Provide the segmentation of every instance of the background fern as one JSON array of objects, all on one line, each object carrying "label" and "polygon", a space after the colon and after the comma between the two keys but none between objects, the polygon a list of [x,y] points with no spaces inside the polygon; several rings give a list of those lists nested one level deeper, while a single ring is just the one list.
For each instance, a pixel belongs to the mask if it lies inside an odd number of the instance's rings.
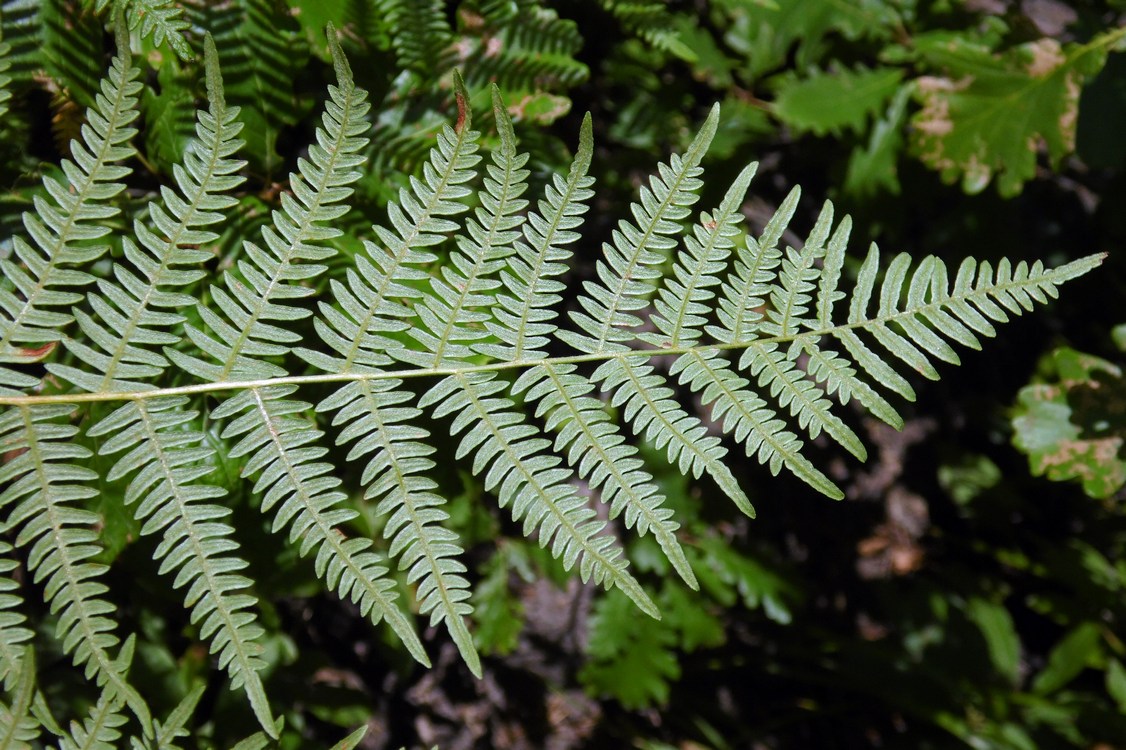
[{"label": "background fern", "polygon": [[[575,678],[633,708],[667,701],[696,654],[707,662],[732,637],[724,607],[741,607],[758,627],[779,627],[820,606],[805,602],[794,569],[747,532],[746,516],[793,513],[758,491],[734,448],[835,498],[866,491],[837,453],[863,458],[874,434],[883,461],[888,445],[857,411],[912,432],[918,421],[891,396],[924,397],[937,360],[957,361],[953,342],[971,347],[1099,261],[985,261],[846,255],[851,222],[778,193],[775,164],[716,163],[707,153],[746,150],[726,118],[744,125],[745,107],[685,108],[658,136],[629,114],[648,89],[592,102],[607,121],[567,114],[598,54],[577,59],[584,31],[561,8],[530,2],[433,5],[431,42],[409,40],[420,29],[361,1],[339,5],[253,3],[113,3],[139,54],[116,61],[161,85],[115,115],[75,115],[94,52],[49,77],[73,76],[75,90],[46,109],[86,140],[68,148],[74,161],[34,188],[21,176],[8,205],[34,209],[5,262],[5,448],[0,593],[6,732],[30,743],[34,733],[76,746],[206,747],[336,739],[368,715],[371,696],[324,667],[352,659],[349,674],[396,662],[397,643],[444,681],[457,680],[450,654],[490,680],[507,652],[528,647],[518,623],[537,624],[538,573],[589,596],[563,572],[616,589],[593,604],[590,641],[572,632],[551,637],[589,658]],[[673,5],[651,14],[663,37],[628,21],[620,4],[590,2],[646,43],[629,42],[607,54],[619,71],[669,58],[709,72],[699,25]],[[973,631],[989,634],[989,663],[1012,675],[1012,622],[997,592],[983,591],[952,605]],[[643,177],[630,150],[654,136],[678,152]],[[18,32],[8,85],[20,103],[43,79],[22,75]],[[1078,624],[1059,647],[1100,649],[1100,628]],[[115,152],[118,139],[139,107],[145,132]],[[85,230],[58,221],[87,202],[94,207]],[[1050,667],[1035,682],[1046,695],[1067,682]],[[34,114],[6,125],[14,141],[31,136]],[[88,25],[108,21],[109,2],[96,3],[80,18]],[[615,176],[601,144],[628,144]],[[154,568],[132,590],[118,579],[136,566]],[[468,86],[439,66],[462,55]],[[632,206],[613,207],[630,181],[641,184]],[[408,62],[412,46],[426,50],[397,78],[391,61]],[[583,623],[588,599],[559,608]],[[158,24],[139,23],[149,5],[167,10]],[[418,680],[405,660],[385,679]],[[53,656],[62,647],[80,668],[72,673]],[[386,102],[369,116],[364,87]],[[777,484],[802,508],[797,483]],[[969,737],[954,721],[934,719],[946,731]],[[354,633],[323,630],[365,619]],[[130,88],[125,71],[102,86]],[[67,529],[52,550],[45,529]],[[27,14],[23,32],[51,16]],[[827,503],[809,512],[842,519]],[[138,153],[123,171],[108,163]],[[413,164],[413,180],[391,170]]]}]

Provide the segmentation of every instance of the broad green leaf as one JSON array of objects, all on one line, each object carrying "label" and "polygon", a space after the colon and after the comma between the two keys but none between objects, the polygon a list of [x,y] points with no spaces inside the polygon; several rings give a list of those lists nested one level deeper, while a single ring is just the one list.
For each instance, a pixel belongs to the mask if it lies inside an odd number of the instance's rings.
[{"label": "broad green leaf", "polygon": [[843,129],[862,132],[869,117],[875,117],[897,90],[904,73],[902,69],[892,68],[861,69],[854,70],[844,69],[826,73],[814,70],[808,78],[800,79],[796,76],[785,76],[778,85],[774,112],[782,121],[800,131],[808,130],[819,136],[830,133],[838,136]]},{"label": "broad green leaf", "polygon": [[916,80],[916,97],[923,108],[912,118],[912,149],[926,165],[939,171],[948,183],[959,179],[966,193],[980,193],[995,176],[1000,194],[1013,197],[1034,176],[1038,152],[1044,147],[1052,165],[1074,150],[1079,98],[1082,84],[1101,70],[1110,47],[1126,36],[1126,27],[1101,34],[1087,44],[1061,46],[1055,39],[1043,38],[999,53],[958,36],[937,32],[914,39],[921,58],[942,73]]},{"label": "broad green leaf", "polygon": [[907,106],[914,86],[901,86],[891,100],[885,113],[873,122],[866,146],[855,148],[850,156],[844,186],[845,193],[859,197],[870,196],[882,190],[897,196],[901,192],[897,166],[899,157],[904,145],[904,125],[906,120]]},{"label": "broad green leaf", "polygon": [[966,615],[979,629],[986,643],[991,661],[996,669],[1009,684],[1016,685],[1019,677],[1019,665],[1021,650],[1021,644],[1008,610],[1001,604],[975,596],[966,603]]},{"label": "broad green leaf", "polygon": [[1043,695],[1053,693],[1071,681],[1088,666],[1092,666],[1100,650],[1101,636],[1101,627],[1093,622],[1085,622],[1071,630],[1054,648],[1049,655],[1047,665],[1036,677],[1032,684],[1033,692]]},{"label": "broad green leaf", "polygon": [[1094,498],[1108,498],[1126,483],[1126,460],[1121,453],[1126,432],[1126,385],[1119,367],[1107,361],[1064,347],[1053,351],[1046,364],[1048,382],[1029,385],[1021,389],[1013,421],[1015,446],[1028,456],[1032,473],[1058,481],[1075,479],[1081,481],[1085,492]]}]

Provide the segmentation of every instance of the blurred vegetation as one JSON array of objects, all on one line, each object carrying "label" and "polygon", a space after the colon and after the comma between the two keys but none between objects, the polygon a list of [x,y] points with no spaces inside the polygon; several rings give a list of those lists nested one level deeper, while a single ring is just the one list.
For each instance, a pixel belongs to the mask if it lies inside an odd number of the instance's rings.
[{"label": "blurred vegetation", "polygon": [[[370,728],[360,747],[868,748],[1026,749],[1126,747],[1126,523],[1121,382],[1122,300],[1126,287],[1126,101],[1126,2],[866,0],[837,4],[816,0],[344,0],[6,1],[0,4],[15,97],[0,140],[0,236],[7,237],[78,129],[107,63],[106,13],[125,8],[147,68],[138,168],[124,208],[135,213],[180,158],[202,88],[201,34],[214,34],[231,104],[242,106],[249,178],[218,255],[230,263],[245,234],[265,221],[311,133],[331,71],[322,29],[335,23],[359,83],[372,92],[376,132],[340,249],[349,253],[454,115],[450,69],[461,68],[480,112],[488,112],[486,82],[498,82],[540,182],[567,163],[582,113],[593,112],[599,231],[608,237],[641,180],[664,153],[683,148],[714,102],[722,102],[723,122],[705,166],[717,192],[750,160],[762,163],[745,213],[759,227],[795,183],[804,185],[804,230],[827,197],[883,247],[956,261],[967,256],[1065,262],[1095,251],[1109,254],[1101,272],[1068,287],[1056,305],[1012,324],[985,354],[968,353],[940,384],[912,382],[918,397],[900,434],[857,417],[852,422],[877,450],[865,466],[826,443],[819,462],[848,495],[834,504],[790,478],[773,478],[751,462],[733,467],[760,512],[757,521],[740,518],[710,487],[651,466],[682,522],[700,592],[679,585],[649,540],[631,542],[628,554],[665,616],[659,623],[641,617],[627,600],[568,581],[548,555],[483,503],[475,480],[449,467],[443,489],[458,496],[449,511],[473,563],[475,636],[485,659],[485,680],[472,679],[441,632],[427,633],[436,668],[423,672],[387,638],[377,642],[353,608],[331,597],[296,553],[250,542],[265,530],[245,494],[231,498],[268,627],[269,690],[293,706],[279,747],[326,747],[360,724]],[[141,634],[131,677],[155,706],[197,705],[186,747],[229,747],[255,727],[235,695],[203,681],[208,659],[164,587],[151,584],[151,548],[126,516],[106,517],[106,561],[130,598],[117,602]],[[57,686],[45,696],[60,717],[80,714],[82,706],[58,705],[80,679],[62,658],[41,667]],[[219,466],[233,488],[238,467]],[[370,534],[380,523],[362,507]]]}]

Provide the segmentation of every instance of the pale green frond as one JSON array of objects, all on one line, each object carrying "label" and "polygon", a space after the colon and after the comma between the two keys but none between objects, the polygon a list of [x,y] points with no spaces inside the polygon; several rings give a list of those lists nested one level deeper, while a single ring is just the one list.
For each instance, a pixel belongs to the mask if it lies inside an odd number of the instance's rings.
[{"label": "pale green frond", "polygon": [[[131,747],[135,750],[183,750],[183,745],[178,742],[181,738],[190,738],[190,732],[186,727],[206,689],[205,684],[196,684],[163,721],[154,720],[152,735],[142,738],[131,737]],[[256,734],[264,739],[262,747],[269,745],[270,738],[263,731]],[[277,731],[275,726],[275,736]]]},{"label": "pale green frond", "polygon": [[745,248],[738,251],[732,275],[723,282],[716,316],[721,325],[706,326],[707,333],[718,341],[725,343],[743,342],[754,338],[754,333],[763,318],[762,309],[771,292],[782,257],[778,244],[796,210],[800,196],[800,188],[794,187],[774,214],[757,240],[748,234]]},{"label": "pale green frond", "polygon": [[121,704],[118,699],[111,697],[109,693],[102,693],[82,724],[72,720],[68,733],[59,739],[58,750],[115,750],[121,746],[119,742],[122,736],[119,728],[127,722],[127,718],[120,713]]},{"label": "pale green frond", "polygon": [[832,412],[832,404],[819,387],[806,377],[806,373],[798,367],[793,348],[785,352],[778,343],[767,343],[755,342],[745,349],[739,361],[739,368],[756,377],[761,392],[768,392],[779,406],[787,408],[803,430],[807,432],[812,440],[824,431],[861,461],[866,460],[866,451],[858,436],[838,417]]},{"label": "pale green frond", "polygon": [[593,152],[592,124],[589,114],[584,119],[580,132],[579,147],[566,178],[556,173],[545,189],[545,197],[538,204],[538,211],[530,212],[522,226],[523,238],[515,243],[515,253],[500,272],[501,288],[497,294],[491,318],[484,323],[489,332],[502,342],[476,344],[474,350],[503,361],[541,358],[552,332],[556,330],[554,305],[561,301],[566,285],[551,278],[563,275],[569,268],[567,262],[573,254],[564,247],[582,239],[577,230],[588,207],[585,203],[593,197],[593,178],[587,175]]},{"label": "pale green frond", "polygon": [[318,334],[340,357],[307,349],[297,349],[300,356],[326,372],[347,372],[357,364],[368,368],[390,364],[384,350],[402,345],[381,334],[405,331],[413,309],[398,300],[414,300],[423,295],[413,284],[429,276],[423,268],[438,258],[424,249],[443,242],[448,234],[458,229],[458,225],[447,218],[468,210],[461,200],[473,194],[466,184],[475,177],[479,132],[472,130],[468,94],[455,70],[455,95],[459,110],[457,127],[444,126],[423,170],[422,179],[411,178],[411,189],[401,188],[398,202],[387,206],[390,227],[372,226],[380,244],[364,240],[365,254],[355,255],[356,268],[347,271],[347,284],[334,280],[330,286],[340,310],[323,302],[319,306],[321,314],[314,322]]},{"label": "pale green frond", "polygon": [[676,400],[674,390],[669,387],[665,378],[655,373],[652,364],[636,363],[624,358],[611,358],[602,363],[591,377],[592,381],[601,385],[605,391],[612,393],[611,404],[622,408],[635,433],[654,443],[658,449],[666,450],[669,461],[683,473],[698,477],[706,472],[742,512],[751,517],[756,515],[751,503],[723,461],[726,451],[717,437],[707,434],[707,429],[698,418],[685,412]]},{"label": "pale green frond", "polygon": [[[814,226],[801,250],[789,247],[783,257],[776,284],[772,288],[769,297],[770,304],[764,318],[757,327],[760,335],[786,338],[793,335],[798,329],[807,324],[813,327],[812,322],[808,317],[816,283],[822,276],[815,264],[823,258],[826,251],[825,246],[832,225],[833,211],[832,204],[826,201]],[[838,228],[834,241],[845,243],[851,223],[847,219]]]},{"label": "pale green frond", "polygon": [[449,518],[435,482],[422,473],[434,469],[433,448],[424,441],[431,436],[425,429],[411,425],[423,412],[405,404],[413,395],[398,390],[402,383],[396,379],[360,382],[349,384],[318,405],[318,411],[336,411],[332,424],[340,428],[336,441],[338,445],[354,444],[345,459],[352,462],[370,454],[360,481],[366,487],[365,500],[377,502],[375,513],[387,519],[383,534],[390,542],[389,555],[398,558],[399,568],[407,571],[408,582],[415,585],[420,614],[429,615],[431,627],[443,622],[473,674],[481,675],[481,665],[464,618],[471,614],[469,583],[463,575],[467,568],[456,558],[463,552],[457,534],[441,525]]},{"label": "pale green frond", "polygon": [[592,580],[608,588],[618,586],[643,610],[655,617],[659,616],[655,606],[627,569],[628,563],[612,536],[604,533],[605,525],[568,480],[572,472],[559,467],[560,458],[543,452],[551,442],[535,436],[539,431],[527,423],[510,399],[500,395],[506,384],[488,373],[453,375],[444,379],[423,396],[419,406],[431,408],[435,418],[453,414],[452,434],[465,433],[459,444],[458,459],[474,452],[473,472],[482,478],[485,489],[496,494],[501,507],[509,507],[514,520],[522,522],[525,535],[537,534],[540,545],[546,548],[569,570],[577,564],[583,581]]},{"label": "pale green frond", "polygon": [[315,290],[305,283],[327,270],[321,262],[336,253],[323,243],[342,234],[332,223],[349,211],[345,201],[353,191],[352,184],[360,177],[361,153],[367,142],[367,92],[355,85],[334,33],[328,34],[338,74],[337,85],[329,87],[330,96],[307,158],[298,159],[298,172],[290,175],[291,192],[281,194],[282,209],[271,212],[273,221],[262,229],[263,247],[247,241],[244,245],[246,256],[223,275],[223,285],[211,285],[212,306],[200,306],[199,311],[207,331],[186,324],[187,337],[206,355],[205,359],[167,348],[164,353],[177,365],[200,379],[217,383],[232,377],[247,379],[283,376],[286,370],[263,359],[285,354],[299,338],[290,325],[310,314],[308,310],[290,302],[311,296]]},{"label": "pale green frond", "polygon": [[995,268],[989,263],[968,259],[962,263],[952,284],[943,261],[932,256],[920,262],[908,281],[911,259],[905,254],[898,255],[888,267],[880,292],[878,308],[875,317],[867,317],[880,253],[873,245],[859,275],[850,310],[848,336],[840,328],[826,331],[840,339],[863,367],[878,357],[869,350],[863,355],[856,355],[859,332],[869,334],[882,346],[914,370],[929,377],[938,378],[930,357],[957,363],[958,357],[945,338],[977,348],[979,336],[994,336],[996,331],[990,321],[1002,322],[1056,296],[1059,285],[1098,266],[1103,256],[1091,256],[1048,270],[1038,261],[1030,265],[1022,260],[1015,267],[1005,258]]},{"label": "pale green frond", "polygon": [[24,644],[32,638],[33,632],[25,626],[28,620],[20,610],[23,605],[23,599],[18,592],[20,586],[8,575],[17,568],[17,563],[9,557],[13,548],[5,542],[0,542],[0,685],[6,684],[9,677],[18,673],[20,660],[24,651]]},{"label": "pale green frond", "polygon": [[115,9],[124,12],[130,31],[139,29],[143,37],[152,37],[154,46],[161,46],[166,39],[170,46],[181,59],[191,59],[192,51],[183,35],[183,31],[189,28],[190,24],[182,17],[183,9],[179,3],[174,0],[96,0],[95,8],[99,13],[112,3]]},{"label": "pale green frond", "polygon": [[758,164],[754,162],[743,170],[729,189],[720,205],[713,213],[703,213],[698,224],[693,225],[693,233],[685,238],[686,253],[680,253],[654,304],[655,313],[650,318],[662,335],[642,335],[643,339],[656,346],[678,347],[693,344],[698,340],[711,308],[708,302],[716,296],[710,288],[720,283],[720,273],[725,269],[730,252],[735,245],[734,238],[739,235],[738,225],[742,220],[740,209]]},{"label": "pale green frond", "polygon": [[101,551],[94,527],[102,521],[97,515],[78,506],[97,492],[88,485],[98,477],[94,472],[75,463],[89,458],[91,452],[71,440],[79,429],[63,420],[74,412],[75,406],[59,405],[9,407],[0,417],[0,442],[5,452],[17,454],[0,467],[0,508],[5,514],[5,529],[18,531],[15,546],[26,549],[28,569],[36,583],[43,583],[45,600],[58,619],[56,634],[64,650],[106,691],[125,700],[146,727],[151,720],[145,701],[127,682],[125,669],[108,654],[119,642],[114,634],[113,605],[101,597],[109,590],[99,579],[106,566],[88,562]]},{"label": "pale green frond", "polygon": [[[23,222],[28,238],[13,237],[14,257],[0,259],[0,272],[5,280],[0,285],[0,363],[29,363],[41,359],[61,336],[60,329],[72,320],[70,308],[82,298],[71,289],[89,284],[95,278],[77,267],[87,266],[106,252],[108,244],[95,242],[110,232],[102,223],[119,212],[107,203],[125,187],[119,180],[130,172],[129,168],[115,165],[135,153],[129,142],[136,130],[128,125],[137,117],[138,94],[141,88],[126,44],[120,49],[102,83],[95,107],[87,111],[81,139],[70,144],[72,158],[62,161],[65,183],[47,175],[42,182],[49,196],[34,196],[35,210],[23,213]],[[31,388],[35,380],[0,365],[0,393],[11,393],[10,387]]]},{"label": "pale green frond", "polygon": [[630,205],[636,224],[621,220],[612,235],[613,241],[603,245],[604,257],[596,265],[598,280],[584,283],[584,293],[577,299],[583,311],[574,311],[569,316],[582,332],[558,331],[558,337],[575,348],[587,353],[622,350],[634,336],[632,330],[643,322],[635,313],[648,305],[655,283],[661,277],[661,268],[677,245],[672,236],[681,230],[679,222],[688,216],[702,186],[700,163],[716,131],[720,111],[716,105],[683,156],[674,155],[667,164],[658,164],[658,175],[651,177],[649,185],[641,188],[640,202]]},{"label": "pale green frond", "polygon": [[357,602],[362,613],[376,623],[384,618],[416,658],[425,665],[429,662],[414,630],[395,602],[397,595],[382,559],[370,549],[373,543],[367,538],[346,538],[339,529],[358,515],[353,509],[338,506],[348,497],[337,489],[341,483],[330,463],[320,461],[329,449],[315,444],[324,434],[299,414],[312,408],[309,403],[287,399],[296,388],[283,386],[264,389],[251,388],[229,399],[212,412],[213,419],[229,421],[220,435],[225,439],[241,438],[229,453],[231,457],[249,457],[241,472],[244,477],[258,476],[253,490],[262,496],[262,512],[275,511],[273,529],[275,533],[289,527],[289,543],[297,545],[301,556],[316,551],[315,571],[342,598]]},{"label": "pale green frond", "polygon": [[624,513],[626,528],[635,528],[639,534],[652,533],[679,575],[693,589],[699,588],[696,579],[676,536],[679,527],[670,509],[663,507],[665,498],[655,486],[653,478],[644,468],[636,447],[627,443],[599,400],[589,395],[594,388],[593,384],[577,374],[574,365],[543,365],[525,372],[512,388],[516,395],[527,390],[527,398],[537,402],[536,417],[545,419],[545,428],[558,432],[553,449],[566,457],[569,463],[601,493],[602,501],[609,505],[611,520]]},{"label": "pale green frond", "polygon": [[69,337],[65,342],[84,367],[48,364],[49,371],[88,391],[131,390],[153,387],[139,382],[156,377],[167,367],[167,360],[149,347],[176,345],[181,338],[170,332],[185,319],[176,311],[194,303],[193,297],[174,291],[200,280],[206,273],[198,267],[212,255],[199,247],[212,243],[219,235],[205,228],[223,220],[223,211],[236,204],[235,198],[222,194],[240,185],[244,178],[237,173],[246,163],[232,157],[241,146],[238,108],[226,108],[215,45],[209,36],[205,38],[206,78],[210,108],[197,113],[196,138],[186,146],[183,164],[175,166],[173,172],[179,192],[162,185],[162,200],[148,203],[148,223],[136,220],[133,227],[138,242],[123,237],[125,262],[115,262],[111,278],[98,279],[98,293],[90,292],[87,296],[93,315],[77,309],[75,314],[86,342]]},{"label": "pale green frond", "polygon": [[[821,347],[821,337],[810,334],[795,339],[787,356],[791,361],[803,355],[792,347],[801,347],[808,359],[806,367],[807,374],[819,383],[831,395],[836,395],[842,405],[854,398],[875,416],[896,429],[903,429],[903,419],[884,397],[858,376],[857,370],[845,356]],[[873,377],[878,382],[886,382],[877,377]]]},{"label": "pale green frond", "polygon": [[185,605],[191,608],[191,621],[199,626],[200,637],[207,641],[221,668],[228,670],[233,688],[243,687],[263,727],[273,725],[268,703],[258,672],[265,666],[260,640],[263,633],[253,609],[257,599],[243,591],[253,583],[240,573],[248,564],[236,554],[239,546],[231,537],[234,529],[222,520],[230,515],[229,508],[206,502],[226,496],[222,488],[197,482],[213,470],[206,462],[214,450],[203,445],[204,435],[189,427],[198,414],[187,409],[187,397],[175,397],[155,400],[127,402],[88,431],[94,437],[109,436],[99,450],[104,456],[125,452],[106,476],[110,481],[133,475],[123,495],[126,505],[136,504],[135,517],[143,523],[141,534],[163,533],[154,558],[161,561],[158,573],[175,576],[173,587],[186,590]]},{"label": "pale green frond", "polygon": [[0,747],[4,750],[31,750],[40,733],[40,727],[31,714],[32,706],[36,693],[36,669],[34,649],[28,644],[19,659],[20,668],[14,676],[12,687],[8,690],[10,700],[6,703],[0,701]]},{"label": "pale green frond", "polygon": [[748,456],[753,456],[775,474],[784,466],[805,481],[825,494],[835,498],[843,497],[839,489],[801,454],[802,441],[788,429],[775,410],[756,392],[748,388],[749,382],[733,370],[728,361],[720,357],[716,351],[704,349],[682,355],[674,364],[671,372],[680,376],[681,381],[699,393],[704,405],[712,405],[712,419],[722,423],[725,432],[744,444]]},{"label": "pale green frond", "polygon": [[520,235],[519,228],[525,219],[518,214],[528,205],[520,196],[527,190],[527,154],[517,154],[515,135],[497,89],[492,87],[494,109],[502,146],[492,153],[493,163],[487,167],[483,190],[477,194],[481,204],[466,222],[464,232],[456,237],[457,249],[442,268],[441,274],[429,278],[431,292],[423,295],[416,306],[417,322],[408,329],[408,334],[425,348],[424,353],[400,348],[389,352],[393,357],[424,367],[439,367],[446,363],[453,365],[474,356],[473,345],[488,334],[482,325],[491,316],[482,309],[491,306],[500,283],[495,277],[514,250],[512,245]]}]

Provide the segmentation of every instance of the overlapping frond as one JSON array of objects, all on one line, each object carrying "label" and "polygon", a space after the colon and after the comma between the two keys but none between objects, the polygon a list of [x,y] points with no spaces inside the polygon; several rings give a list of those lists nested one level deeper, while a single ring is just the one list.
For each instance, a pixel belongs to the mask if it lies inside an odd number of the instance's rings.
[{"label": "overlapping frond", "polygon": [[237,203],[227,193],[244,180],[237,172],[246,162],[231,157],[241,146],[238,108],[226,106],[216,50],[209,36],[205,41],[205,62],[209,109],[198,111],[195,140],[188,145],[183,162],[172,169],[179,191],[162,185],[161,200],[148,203],[148,222],[135,220],[133,226],[137,241],[123,236],[124,262],[115,262],[112,277],[97,280],[98,292],[90,292],[87,297],[92,314],[79,309],[74,312],[84,339],[67,338],[66,345],[82,362],[83,368],[49,363],[49,371],[90,392],[152,388],[147,382],[161,374],[169,363],[154,347],[174,346],[181,338],[172,331],[185,320],[177,311],[193,303],[195,298],[178,291],[205,277],[198,265],[212,257],[199,247],[215,241],[217,234],[205,228],[224,220],[222,212]]},{"label": "overlapping frond", "polygon": [[185,59],[192,57],[192,51],[182,33],[190,24],[182,18],[183,10],[181,5],[173,0],[96,0],[95,8],[99,13],[112,4],[117,11],[124,13],[130,30],[140,29],[141,36],[147,37],[152,36],[154,45],[161,46],[166,39],[170,46],[180,58]]},{"label": "overlapping frond", "polygon": [[18,566],[10,556],[12,549],[11,545],[0,541],[0,685],[5,684],[9,676],[17,673],[24,648],[24,644],[32,638],[33,632],[26,627],[27,619],[20,610],[23,600],[18,591],[19,587],[9,574]]},{"label": "overlapping frond", "polygon": [[[482,166],[465,84],[454,74],[456,121],[439,132],[427,162],[337,278],[322,280],[363,159],[368,107],[330,28],[329,44],[337,75],[316,137],[258,243],[248,242],[218,282],[206,283],[202,266],[239,177],[237,108],[226,106],[214,46],[205,44],[209,102],[184,161],[112,263],[99,264],[97,286],[76,306],[104,249],[105,222],[126,171],[112,162],[128,156],[136,89],[124,41],[62,182],[51,181],[11,259],[3,260],[0,311],[0,514],[16,549],[0,541],[0,677],[11,705],[0,711],[0,734],[31,742],[38,696],[27,628],[11,573],[22,555],[30,576],[44,588],[62,646],[103,691],[91,714],[62,740],[62,748],[119,745],[122,705],[136,713],[149,736],[134,747],[173,746],[201,692],[195,691],[160,725],[126,680],[133,639],[119,643],[100,563],[94,488],[119,482],[144,535],[160,535],[153,557],[185,597],[191,621],[270,735],[278,732],[260,675],[267,663],[248,564],[239,555],[225,490],[209,477],[217,460],[235,462],[272,518],[272,530],[307,558],[326,585],[375,622],[387,622],[419,662],[429,662],[390,569],[373,540],[349,534],[366,502],[380,519],[389,555],[414,590],[417,612],[447,629],[472,672],[483,671],[470,630],[470,578],[436,478],[437,430],[449,431],[461,460],[519,525],[584,580],[622,589],[646,614],[660,614],[629,567],[618,534],[651,534],[684,581],[697,585],[680,527],[626,425],[685,475],[707,476],[749,516],[754,508],[725,461],[730,438],[776,474],[784,468],[833,498],[842,493],[805,453],[807,442],[825,434],[862,459],[865,450],[839,409],[854,400],[891,425],[903,423],[884,393],[914,396],[904,372],[936,377],[935,360],[957,362],[954,343],[975,347],[1003,321],[1055,295],[1058,285],[1097,266],[1097,256],[1049,270],[1037,263],[962,264],[952,276],[941,259],[894,257],[879,286],[880,256],[874,246],[846,291],[847,218],[835,224],[827,204],[801,247],[779,247],[798,202],[795,189],[757,237],[743,227],[742,206],[756,167],[744,168],[718,205],[691,219],[719,112],[714,109],[685,153],[662,163],[610,237],[564,328],[557,315],[593,183],[588,173],[594,153],[588,117],[569,173],[552,175],[541,199],[529,210],[527,163],[498,90],[491,92],[500,145]],[[438,3],[387,3],[393,28],[406,28],[406,13],[420,13],[422,42],[396,39],[400,54],[421,64],[445,48]],[[538,5],[530,2],[478,6],[513,24]],[[116,461],[103,478],[86,466],[92,444]],[[112,0],[116,6],[163,8],[161,0]],[[308,385],[327,393],[315,407],[299,391]],[[29,373],[50,354],[46,383]],[[344,484],[356,464],[363,493]],[[320,372],[294,369],[295,356]],[[299,347],[311,329],[321,341]]]},{"label": "overlapping frond", "polygon": [[109,589],[98,579],[106,567],[89,561],[100,551],[94,526],[100,521],[97,515],[80,507],[80,502],[97,494],[90,485],[98,474],[75,463],[91,456],[89,450],[71,441],[79,429],[62,421],[76,410],[74,406],[59,405],[9,407],[0,417],[0,445],[14,457],[0,467],[0,511],[4,512],[5,529],[18,530],[15,546],[27,549],[27,566],[35,581],[44,583],[45,596],[52,612],[58,615],[56,634],[65,649],[103,689],[125,700],[145,725],[151,720],[145,702],[127,682],[124,668],[108,652],[120,643],[114,633],[113,606],[102,597]]},{"label": "overlapping frond", "polygon": [[119,729],[128,720],[120,711],[120,702],[104,692],[82,723],[72,721],[67,735],[61,738],[58,745],[58,750],[115,750],[120,747],[121,733]]},{"label": "overlapping frond", "polygon": [[391,31],[393,45],[401,68],[409,69],[427,75],[447,69],[444,61],[448,60],[453,37],[442,0],[377,0],[377,6]]},{"label": "overlapping frond", "polygon": [[0,701],[0,747],[9,748],[30,748],[39,735],[39,725],[31,715],[31,708],[35,695],[35,678],[36,674],[34,649],[28,645],[19,659],[20,668],[13,676],[12,684],[8,690],[10,702],[6,704]]},{"label": "overlapping frond", "polygon": [[[216,363],[168,349],[167,355],[199,378],[220,382],[229,378],[271,377],[285,371],[264,358],[284,354],[297,337],[278,324],[308,317],[309,311],[290,303],[313,292],[301,283],[325,270],[318,262],[334,254],[323,243],[341,233],[329,224],[348,210],[343,201],[350,195],[366,140],[366,92],[354,85],[350,70],[331,31],[329,39],[339,81],[331,90],[317,141],[290,180],[294,193],[282,196],[282,207],[263,231],[264,248],[248,242],[236,274],[226,272],[223,286],[213,285],[210,292],[218,310],[199,308],[208,331],[187,326],[188,337]],[[248,457],[242,475],[258,477],[255,489],[263,495],[262,512],[274,512],[274,532],[288,529],[303,556],[315,552],[315,570],[340,597],[353,599],[374,622],[386,620],[421,663],[428,660],[415,632],[395,601],[394,584],[368,538],[345,538],[339,529],[356,517],[356,511],[339,507],[345,499],[331,465],[320,460],[328,449],[314,445],[323,434],[310,422],[297,416],[311,405],[291,398],[294,388],[252,388],[231,396],[210,413],[213,418],[225,421],[223,438],[242,438],[231,451],[233,457]],[[272,728],[266,713],[259,715],[267,732]]]},{"label": "overlapping frond", "polygon": [[43,181],[50,198],[35,196],[35,211],[23,213],[23,223],[31,242],[19,236],[13,238],[14,257],[0,259],[0,266],[5,282],[0,285],[0,393],[15,394],[14,388],[34,387],[36,379],[4,365],[33,363],[45,357],[62,335],[61,329],[73,319],[68,310],[82,298],[71,289],[89,284],[95,277],[75,267],[87,266],[106,252],[108,245],[96,242],[111,231],[101,223],[119,211],[107,203],[125,187],[120,181],[130,170],[116,164],[135,153],[129,141],[136,131],[128,125],[136,118],[140,85],[125,44],[114,59],[82,131],[82,140],[71,143],[72,160],[63,160],[62,167],[66,182],[47,175]]}]

